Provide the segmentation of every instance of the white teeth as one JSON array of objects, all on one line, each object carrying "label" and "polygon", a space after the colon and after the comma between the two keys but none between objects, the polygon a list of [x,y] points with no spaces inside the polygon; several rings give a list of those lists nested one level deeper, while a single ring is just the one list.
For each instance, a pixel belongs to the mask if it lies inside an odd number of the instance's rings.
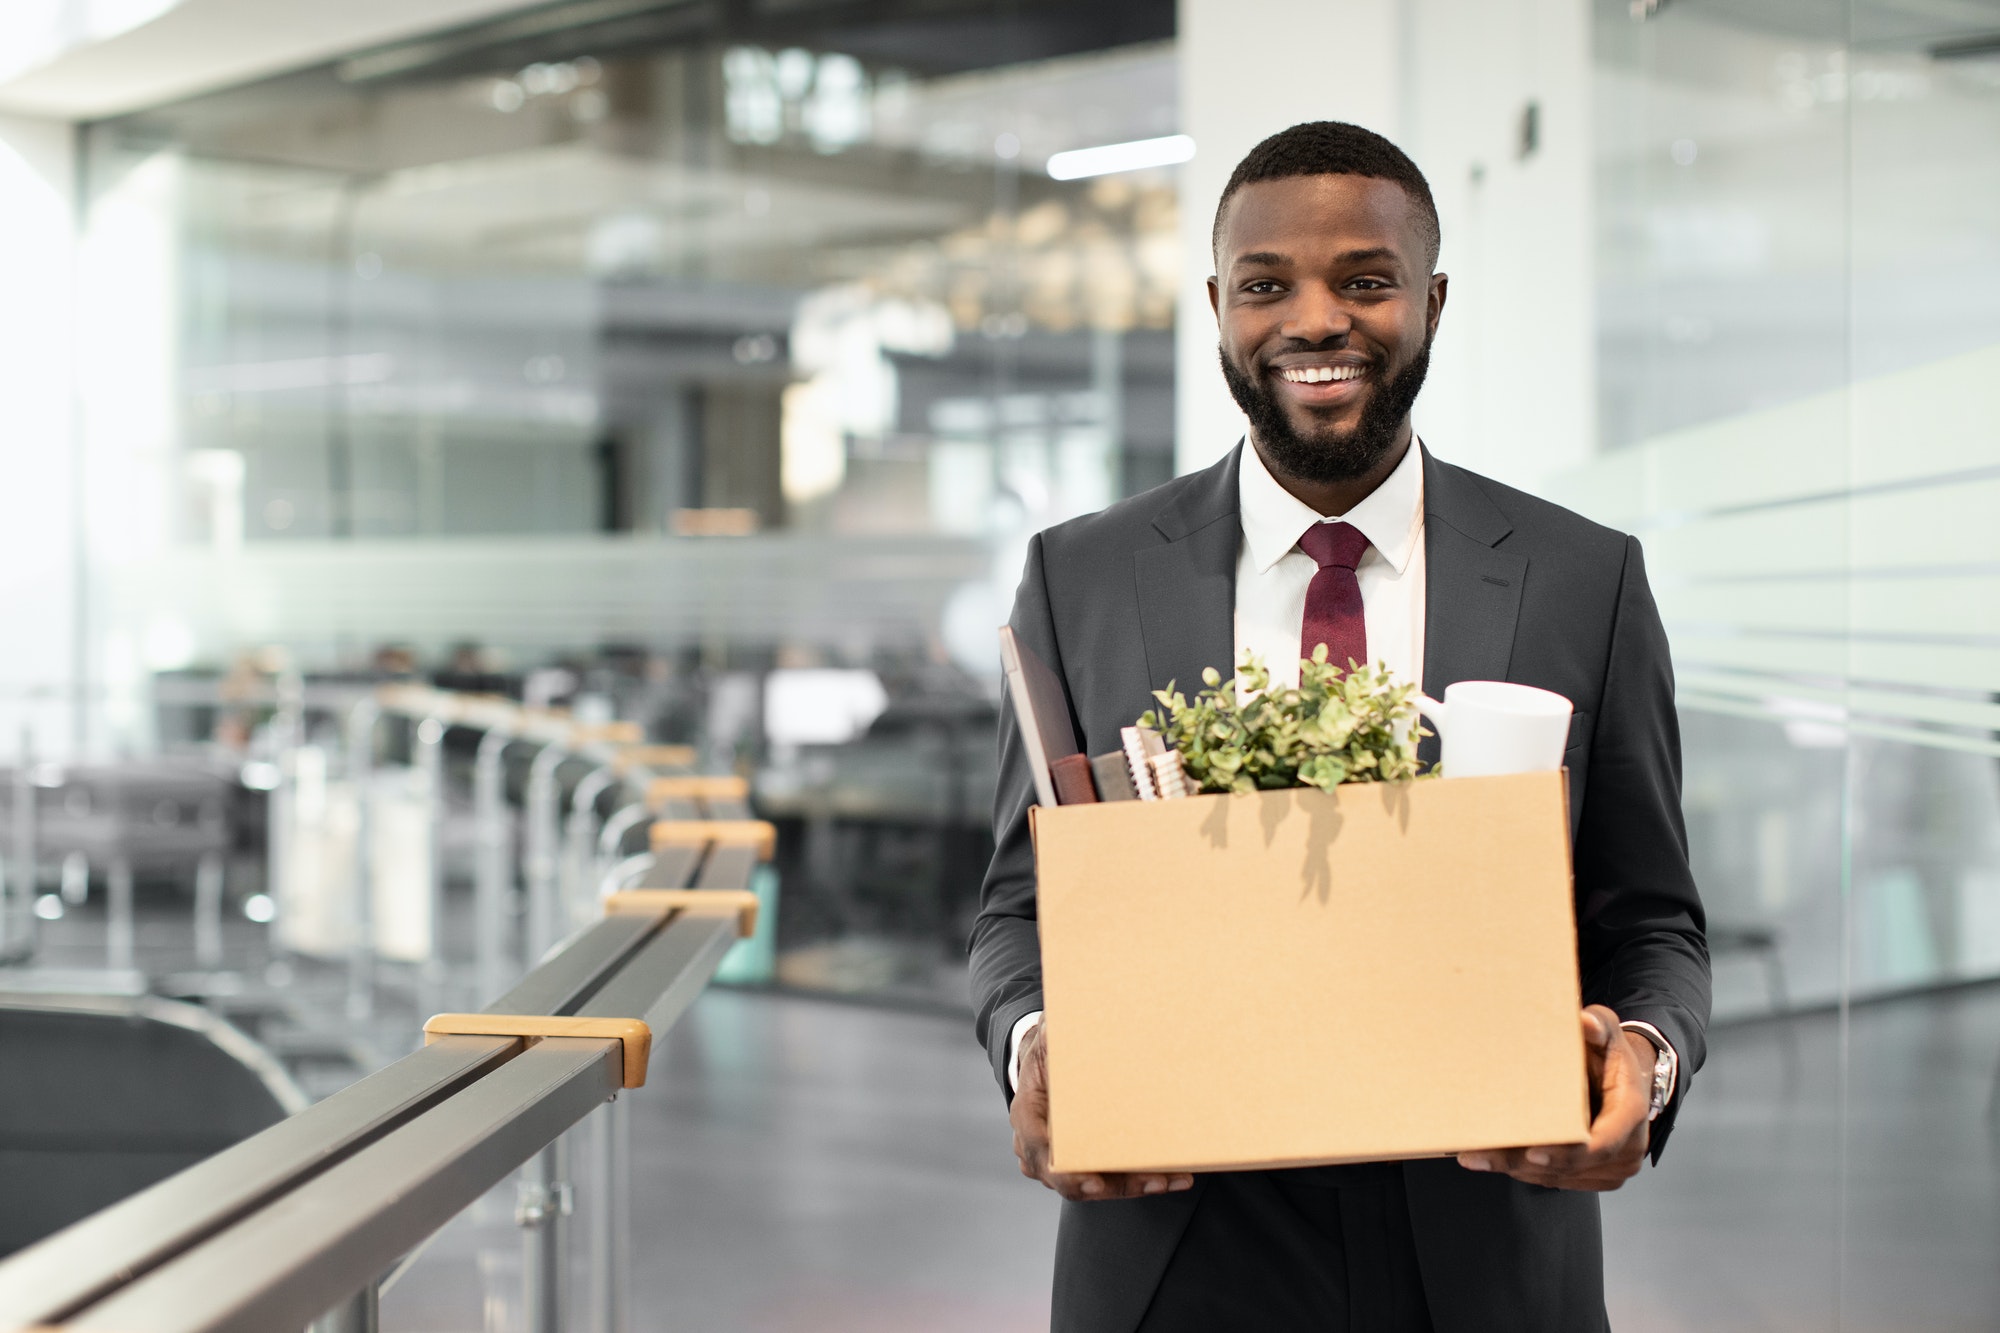
[{"label": "white teeth", "polygon": [[1289,383],[1320,383],[1351,380],[1361,376],[1362,367],[1344,365],[1335,367],[1322,366],[1318,367],[1286,368],[1280,372]]}]

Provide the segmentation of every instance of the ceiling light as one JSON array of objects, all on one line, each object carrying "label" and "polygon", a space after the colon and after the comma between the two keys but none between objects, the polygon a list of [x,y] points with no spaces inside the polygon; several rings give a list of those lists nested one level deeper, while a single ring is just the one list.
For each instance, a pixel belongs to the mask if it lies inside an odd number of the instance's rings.
[{"label": "ceiling light", "polygon": [[1183,134],[1060,152],[1050,157],[1046,165],[1047,174],[1055,180],[1071,180],[1183,163],[1194,157],[1195,144],[1192,138]]}]

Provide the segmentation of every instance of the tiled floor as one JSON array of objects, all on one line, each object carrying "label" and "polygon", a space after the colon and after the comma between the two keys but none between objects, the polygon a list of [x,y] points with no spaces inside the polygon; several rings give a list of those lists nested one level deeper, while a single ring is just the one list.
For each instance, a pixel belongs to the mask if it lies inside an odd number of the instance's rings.
[{"label": "tiled floor", "polygon": [[1660,1172],[1643,1176],[1606,1206],[1614,1326],[1622,1333],[1679,1333],[1696,1330],[1840,1330],[1844,1333],[1926,1333],[2000,1328],[2000,985],[1861,1006],[1852,1011],[1844,1073],[1840,1019],[1832,1013],[1721,1030]]},{"label": "tiled floor", "polygon": [[[963,1020],[721,990],[708,995],[665,1042],[650,1086],[634,1095],[634,1333],[673,1329],[789,1333],[1022,1330],[1044,1327],[1055,1210],[1051,1196],[1015,1175],[999,1100]],[[1840,1114],[1840,1019],[1832,1014],[1720,1031],[1665,1163],[1607,1202],[1607,1266],[1614,1326],[1622,1333],[2000,1330],[2000,1122],[1993,1102],[2000,1051],[2000,986],[1856,1009],[1847,1045],[1848,1114]],[[437,1242],[385,1299],[385,1330],[434,1332],[517,1328],[518,1252],[509,1195],[499,1192]]]}]

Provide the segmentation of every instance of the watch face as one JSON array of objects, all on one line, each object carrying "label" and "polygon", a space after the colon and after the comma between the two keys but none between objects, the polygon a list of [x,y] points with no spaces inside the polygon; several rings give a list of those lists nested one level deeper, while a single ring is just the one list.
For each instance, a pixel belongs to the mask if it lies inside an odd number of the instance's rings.
[{"label": "watch face", "polygon": [[1667,1099],[1667,1094],[1672,1064],[1672,1059],[1667,1050],[1663,1049],[1657,1053],[1653,1080],[1651,1103],[1648,1117],[1649,1121],[1656,1119],[1663,1112]]}]

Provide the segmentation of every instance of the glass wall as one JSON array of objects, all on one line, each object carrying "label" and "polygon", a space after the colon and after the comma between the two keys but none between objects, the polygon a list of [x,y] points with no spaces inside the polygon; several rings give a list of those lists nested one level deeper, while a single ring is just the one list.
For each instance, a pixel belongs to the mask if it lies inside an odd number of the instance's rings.
[{"label": "glass wall", "polygon": [[[1605,458],[1566,483],[1584,505],[1642,531],[1673,640],[1689,742],[1688,810],[1713,915],[1725,926],[1772,933],[1793,1002],[1864,993],[2000,971],[2000,845],[1994,838],[2000,636],[1986,618],[2000,588],[1988,512],[2000,490],[2000,442],[1990,388],[2000,339],[2000,54],[1954,54],[1961,30],[1917,22],[1906,5],[1774,4],[1762,23],[1739,7],[1680,3],[1641,24],[1608,4],[1598,30],[1601,427]],[[1769,1008],[1773,1000],[1757,966],[1723,978],[1722,1013]]]},{"label": "glass wall", "polygon": [[[1659,1267],[1710,1281],[1716,1324],[1749,1327],[1747,1292],[1790,1288],[1788,1308],[1762,1312],[1772,1328],[1982,1327],[1994,1315],[1992,1122],[1996,1043],[1947,998],[1896,1007],[1882,998],[2000,975],[2000,549],[1992,522],[2000,481],[2000,4],[1929,5],[1881,0],[1681,0],[1662,6],[1599,2],[1595,27],[1601,457],[1554,488],[1570,504],[1641,534],[1674,651],[1687,753],[1686,810],[1698,877],[1710,910],[1719,1032],[1675,1165],[1728,1187],[1761,1182],[1747,1216],[1696,1220],[1643,1190],[1613,1201],[1611,1222],[1674,1239]],[[1826,1017],[1776,1025],[1748,1021],[1804,1007]],[[1641,1295],[1622,1326],[1657,1328]]]},{"label": "glass wall", "polygon": [[655,741],[696,743],[704,766],[754,776],[759,809],[781,827],[780,980],[963,1001],[962,948],[986,854],[994,756],[996,643],[1028,533],[1167,479],[1172,463],[1172,320],[1180,256],[1172,169],[1057,181],[1045,169],[1056,151],[1172,134],[1178,117],[1172,5],[1027,5],[1001,23],[979,6],[888,7],[864,23],[760,21],[754,43],[705,18],[564,28],[528,38],[509,23],[359,56],[339,64],[89,127],[86,148],[86,252],[97,386],[89,393],[89,658],[108,693],[92,724],[106,749],[247,743],[216,731],[222,683],[272,672],[418,675],[638,718]]}]

